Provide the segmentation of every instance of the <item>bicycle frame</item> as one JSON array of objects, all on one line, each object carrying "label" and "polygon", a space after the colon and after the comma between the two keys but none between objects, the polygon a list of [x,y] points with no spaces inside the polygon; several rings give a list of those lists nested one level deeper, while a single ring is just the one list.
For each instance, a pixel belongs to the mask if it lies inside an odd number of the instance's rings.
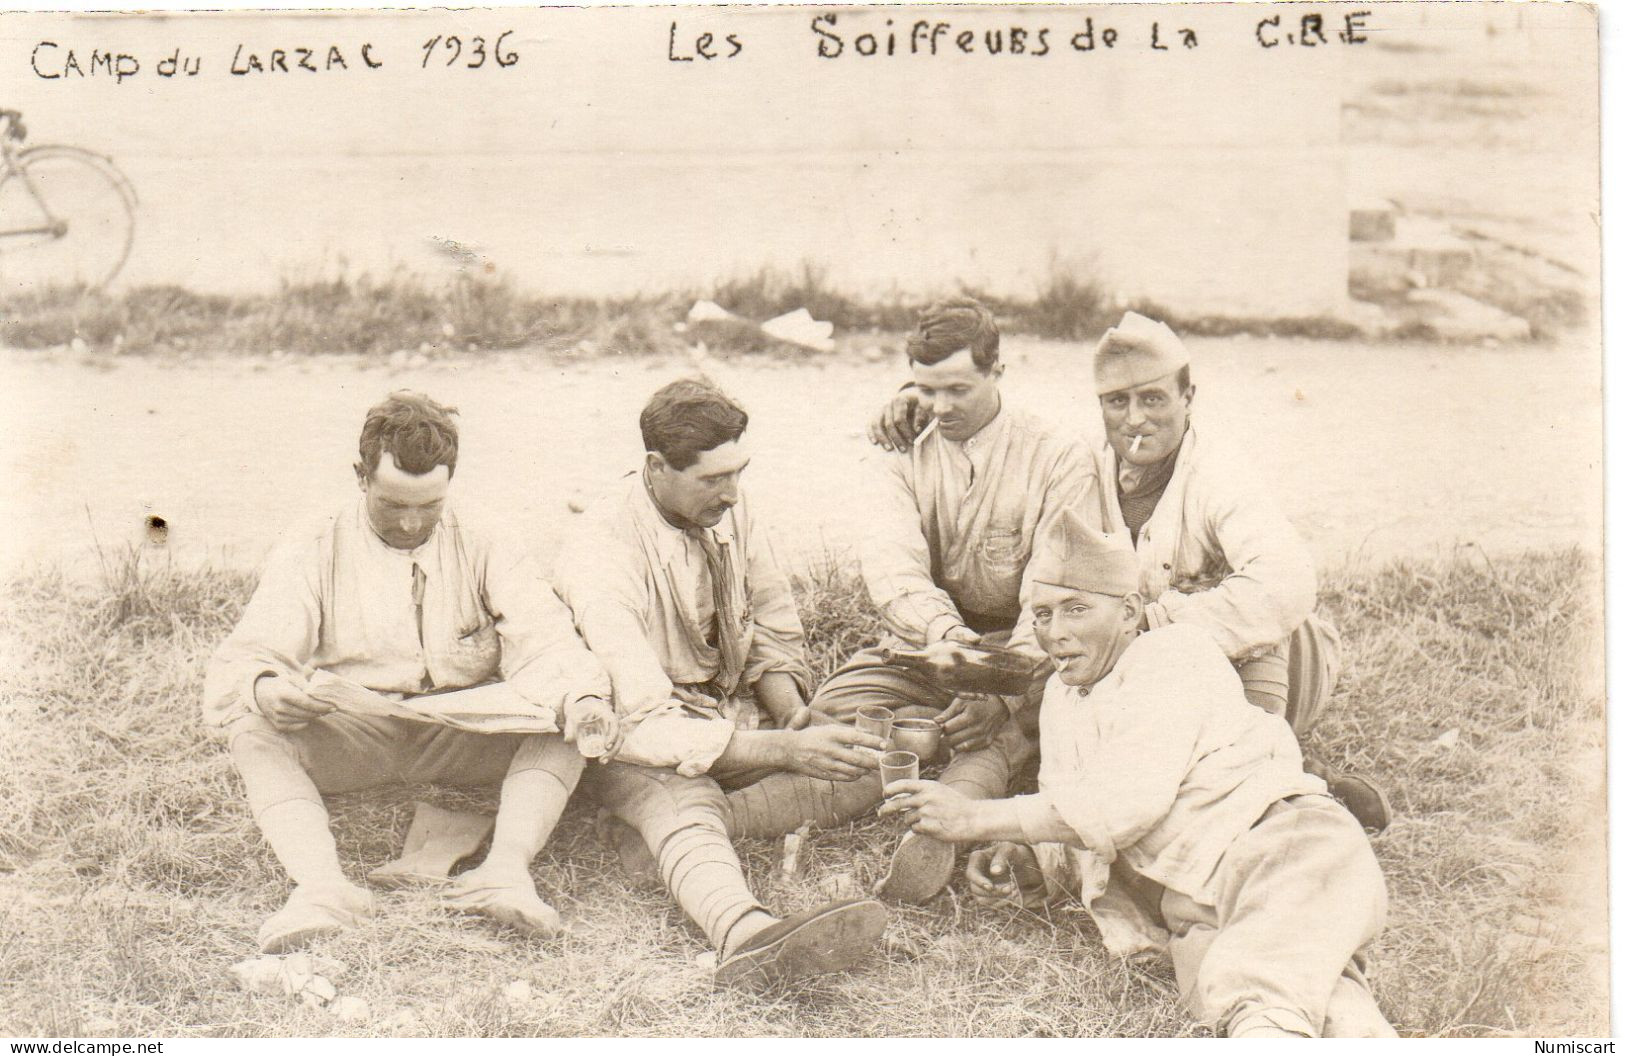
[{"label": "bicycle frame", "polygon": [[26,159],[32,155],[44,153],[66,153],[80,157],[104,171],[133,209],[138,203],[138,197],[133,187],[107,156],[75,147],[51,144],[41,144],[18,150],[9,137],[0,136],[0,183],[14,177],[19,179],[47,222],[39,226],[0,229],[0,238],[46,235],[59,239],[66,231],[66,223],[54,214],[45,198],[28,173]]},{"label": "bicycle frame", "polygon": [[19,178],[30,196],[49,222],[45,225],[37,227],[0,229],[0,238],[17,237],[45,234],[59,238],[62,233],[62,224],[54,216],[33,182],[16,161],[20,152],[13,144],[13,138],[8,128],[0,133],[0,183],[12,177]]}]

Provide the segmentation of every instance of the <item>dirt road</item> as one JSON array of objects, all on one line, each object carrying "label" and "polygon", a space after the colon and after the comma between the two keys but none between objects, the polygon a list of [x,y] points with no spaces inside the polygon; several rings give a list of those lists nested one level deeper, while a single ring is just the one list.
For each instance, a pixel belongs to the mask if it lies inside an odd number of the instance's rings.
[{"label": "dirt road", "polygon": [[[503,509],[550,560],[573,499],[589,498],[641,457],[635,416],[657,385],[694,367],[682,361],[610,359],[560,364],[522,355],[467,359],[402,370],[345,359],[171,363],[130,359],[99,368],[10,353],[0,363],[7,385],[0,403],[6,446],[3,481],[12,514],[0,539],[0,568],[46,561],[81,567],[92,546],[91,524],[104,546],[137,539],[148,513],[165,518],[176,558],[253,564],[288,521],[351,497],[355,439],[364,410],[393,387],[417,387],[462,408],[464,440],[456,488],[462,504]],[[1491,553],[1557,544],[1600,548],[1601,417],[1597,362],[1577,344],[1542,348],[1475,349],[1244,339],[1195,341],[1198,427],[1245,449],[1323,562],[1439,551],[1470,542]],[[861,424],[904,375],[900,356],[876,364],[844,356],[802,365],[762,361],[711,366],[752,412],[751,440],[758,450],[747,484],[788,555],[851,545],[864,526],[851,484],[866,445]],[[1085,381],[1090,352],[1085,346],[1014,339],[1006,342],[1008,400],[1099,437],[1098,411]]]}]

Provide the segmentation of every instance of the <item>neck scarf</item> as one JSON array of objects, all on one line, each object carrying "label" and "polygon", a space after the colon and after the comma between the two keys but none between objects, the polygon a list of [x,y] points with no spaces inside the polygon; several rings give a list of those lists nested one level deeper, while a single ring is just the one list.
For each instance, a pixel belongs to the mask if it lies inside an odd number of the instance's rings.
[{"label": "neck scarf", "polygon": [[664,509],[655,494],[645,467],[643,481],[651,502],[666,522],[697,542],[704,553],[712,585],[715,645],[721,657],[721,668],[715,682],[725,695],[731,696],[737,687],[745,666],[745,659],[738,633],[740,621],[731,586],[733,579],[733,557],[730,542],[719,540],[710,529],[687,521]]},{"label": "neck scarf", "polygon": [[716,646],[721,656],[721,669],[716,680],[719,688],[730,697],[736,689],[745,666],[745,659],[738,631],[740,621],[731,587],[733,580],[733,557],[730,543],[719,539],[708,529],[696,527],[684,530],[686,534],[698,542],[705,555],[711,580],[715,614]]},{"label": "neck scarf", "polygon": [[1120,461],[1117,482],[1119,501],[1125,523],[1136,543],[1141,530],[1153,513],[1173,473],[1179,452],[1184,440],[1166,458],[1150,466],[1137,466]]}]

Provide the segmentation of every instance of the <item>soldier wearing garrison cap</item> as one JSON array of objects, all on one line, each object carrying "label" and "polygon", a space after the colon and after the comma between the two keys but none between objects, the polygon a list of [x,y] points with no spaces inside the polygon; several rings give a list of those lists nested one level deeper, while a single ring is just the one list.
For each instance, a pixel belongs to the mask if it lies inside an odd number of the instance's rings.
[{"label": "soldier wearing garrison cap", "polygon": [[[1315,612],[1316,578],[1311,556],[1301,537],[1233,452],[1221,452],[1199,437],[1191,417],[1195,391],[1188,348],[1168,326],[1131,310],[1099,340],[1092,366],[1107,442],[1094,453],[1098,526],[1128,536],[1138,563],[1145,629],[1185,623],[1207,630],[1238,669],[1249,700],[1270,713],[1283,716],[1300,739],[1309,735],[1332,694],[1340,668],[1340,640],[1335,628]],[[1367,778],[1337,771],[1313,755],[1308,761],[1368,830],[1382,831],[1392,816],[1385,794]],[[905,391],[871,427],[871,438],[886,447],[916,427],[918,403]]]},{"label": "soldier wearing garrison cap", "polygon": [[1387,897],[1379,865],[1358,823],[1303,766],[1295,738],[1283,719],[1250,705],[1232,666],[1207,632],[1184,623],[1144,631],[1139,564],[1125,532],[1103,533],[1069,509],[1043,532],[1028,570],[1037,639],[1054,666],[1040,710],[1041,767],[1037,794],[975,801],[936,781],[895,782],[882,814],[901,814],[914,830],[945,842],[986,844],[972,853],[965,871],[973,896],[985,904],[1015,903],[1036,909],[1054,898],[1077,898],[1091,914],[1109,951],[1122,958],[1152,952],[1170,957],[1184,1006],[1207,1028],[1230,1037],[1310,1036],[1393,1037],[1366,981],[1364,952],[1383,927]]},{"label": "soldier wearing garrison cap", "polygon": [[[1147,629],[1187,622],[1211,633],[1239,672],[1249,700],[1270,713],[1283,716],[1300,739],[1311,733],[1334,689],[1340,666],[1340,639],[1335,629],[1314,611],[1316,582],[1312,559],[1300,536],[1234,453],[1212,450],[1200,440],[1190,414],[1195,395],[1188,349],[1169,326],[1130,311],[1098,343],[1093,370],[1108,443],[1096,452],[1102,527],[1129,533],[1139,563]],[[1390,810],[1383,792],[1363,776],[1339,772],[1312,755],[1308,762],[1366,827],[1380,832],[1389,822]]]},{"label": "soldier wearing garrison cap", "polygon": [[1129,311],[1117,326],[1108,330],[1098,344],[1094,364],[1097,396],[1146,384],[1189,367],[1190,361],[1188,351],[1182,341],[1165,324]]},{"label": "soldier wearing garrison cap", "polygon": [[1068,587],[1116,597],[1123,597],[1138,591],[1138,569],[1133,550],[1124,536],[1104,533],[1086,524],[1075,510],[1065,510],[1041,540],[1029,565],[1028,574],[1032,582],[1059,587]]}]

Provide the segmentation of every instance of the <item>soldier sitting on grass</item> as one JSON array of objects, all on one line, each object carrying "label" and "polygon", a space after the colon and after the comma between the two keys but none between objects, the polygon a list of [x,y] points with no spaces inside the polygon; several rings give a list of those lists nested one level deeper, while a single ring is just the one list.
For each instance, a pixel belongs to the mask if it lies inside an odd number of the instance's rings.
[{"label": "soldier sitting on grass", "polygon": [[1363,951],[1383,927],[1387,896],[1379,866],[1358,822],[1303,767],[1298,745],[1284,719],[1251,706],[1227,657],[1202,628],[1178,624],[1143,631],[1138,562],[1124,534],[1102,535],[1068,511],[1043,538],[1030,570],[1036,635],[1055,668],[1041,704],[1039,792],[1000,800],[973,800],[936,781],[901,781],[888,785],[883,813],[902,813],[915,832],[957,843],[995,841],[972,854],[966,870],[973,894],[984,903],[1014,900],[1031,907],[1057,897],[1075,896],[1089,909],[1110,952],[1124,957],[1156,950],[1171,957],[1182,999],[1193,1016],[1216,1033],[1232,1037],[1394,1036],[1364,980]]},{"label": "soldier sitting on grass", "polygon": [[870,898],[838,901],[780,919],[760,903],[748,884],[730,837],[790,832],[805,821],[829,825],[871,808],[868,792],[882,738],[846,726],[817,722],[805,703],[809,682],[802,624],[787,580],[740,484],[750,458],[745,410],[706,380],[681,379],[655,392],[640,416],[645,463],[590,509],[567,538],[556,565],[558,587],[587,643],[608,671],[626,740],[619,760],[595,770],[584,783],[607,809],[606,834],[633,874],[657,876],[718,951],[717,983],[748,986],[847,969],[878,947],[885,924],[885,908]]},{"label": "soldier sitting on grass", "polygon": [[361,433],[357,502],[292,535],[275,550],[241,619],[207,666],[204,719],[222,732],[243,781],[255,821],[296,885],[285,907],[262,925],[258,938],[264,953],[284,953],[373,912],[372,894],[348,880],[340,865],[322,796],[394,782],[503,786],[491,849],[482,865],[458,877],[447,893],[451,904],[544,937],[560,927],[557,913],[539,898],[528,867],[551,833],[583,769],[583,756],[558,733],[526,735],[476,733],[425,722],[340,711],[307,693],[312,672],[327,672],[394,698],[464,689],[501,679],[522,703],[551,710],[568,734],[591,723],[607,733],[606,755],[613,755],[620,739],[605,673],[575,633],[569,615],[523,548],[485,534],[445,504],[459,449],[453,410],[417,393],[397,392],[369,411]]},{"label": "soldier sitting on grass", "polygon": [[[906,345],[912,388],[933,415],[932,423],[896,453],[869,459],[868,521],[859,552],[862,579],[889,633],[880,643],[853,654],[820,688],[810,704],[815,712],[851,724],[865,706],[883,706],[902,718],[934,719],[953,753],[941,779],[966,795],[1000,798],[1033,755],[1033,743],[1022,727],[1035,728],[1028,704],[1036,704],[1039,679],[1007,697],[962,692],[935,671],[899,662],[896,649],[949,661],[967,644],[996,647],[1037,667],[1042,663],[1024,606],[1024,578],[1034,536],[1070,505],[1095,505],[1096,477],[1085,448],[1008,401],[1001,386],[1000,334],[991,310],[969,298],[955,298],[927,307]],[[900,841],[877,893],[906,902],[924,902],[939,893],[952,876],[954,848],[917,834]],[[879,782],[864,782],[878,803]]]}]

